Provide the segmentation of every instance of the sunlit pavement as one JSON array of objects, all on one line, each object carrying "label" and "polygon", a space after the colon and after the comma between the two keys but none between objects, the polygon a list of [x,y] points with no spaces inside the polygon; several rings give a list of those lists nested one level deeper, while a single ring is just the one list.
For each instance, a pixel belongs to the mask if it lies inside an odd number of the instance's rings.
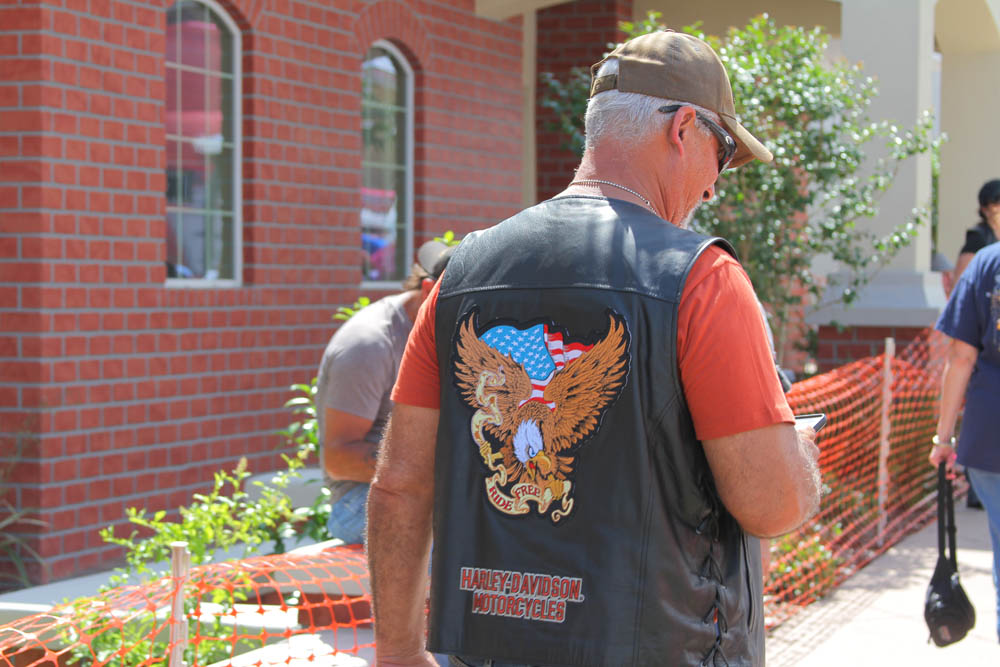
[{"label": "sunlit pavement", "polygon": [[955,503],[959,570],[962,583],[976,610],[976,626],[962,641],[941,649],[928,641],[929,634],[923,616],[924,595],[937,559],[937,530],[935,521],[903,540],[839,587],[828,597],[809,606],[768,635],[766,647],[766,664],[770,667],[864,667],[871,665],[930,666],[1000,666],[1000,647],[996,632],[996,607],[992,576],[992,554],[985,513],[981,510],[967,509],[964,499]]}]

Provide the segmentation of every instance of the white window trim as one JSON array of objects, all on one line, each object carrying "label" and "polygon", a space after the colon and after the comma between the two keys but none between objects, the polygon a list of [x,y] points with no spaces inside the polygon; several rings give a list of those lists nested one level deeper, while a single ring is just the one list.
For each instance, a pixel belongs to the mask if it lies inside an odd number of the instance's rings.
[{"label": "white window trim", "polygon": [[234,279],[223,278],[212,280],[201,278],[166,278],[165,285],[171,288],[222,288],[239,287],[243,285],[242,220],[242,69],[242,32],[228,12],[214,0],[196,0],[207,7],[226,25],[232,37],[233,81],[232,91],[233,137],[233,261]]},{"label": "white window trim", "polygon": [[[406,256],[409,260],[404,269],[404,280],[409,272],[409,267],[413,265],[415,252],[413,241],[415,223],[414,216],[414,152],[415,120],[414,95],[415,81],[413,69],[405,55],[391,42],[379,39],[372,43],[369,48],[381,48],[389,52],[400,64],[404,71],[406,78],[405,100],[406,110],[405,130],[406,134],[406,147],[404,154],[405,177],[404,182],[406,205],[404,211],[407,222],[405,232]],[[385,281],[361,280],[360,287],[366,289],[380,290],[393,289],[401,289],[403,280]],[[360,232],[360,208],[358,214],[358,228]],[[361,248],[359,235],[359,243],[357,247]]]}]

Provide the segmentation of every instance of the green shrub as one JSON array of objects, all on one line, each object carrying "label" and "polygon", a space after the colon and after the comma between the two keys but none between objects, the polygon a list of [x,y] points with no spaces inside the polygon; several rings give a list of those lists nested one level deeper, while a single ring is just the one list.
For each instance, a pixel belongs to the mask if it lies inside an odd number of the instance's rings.
[{"label": "green shrub", "polygon": [[[764,591],[779,601],[806,604],[822,597],[835,586],[837,573],[843,561],[832,551],[819,525],[805,528],[772,541],[770,547],[772,563]],[[842,533],[842,526],[838,523],[830,530],[833,538],[839,537]]]},{"label": "green shrub", "polygon": [[17,508],[6,499],[13,490],[8,487],[7,482],[14,467],[19,461],[23,446],[23,434],[18,434],[15,438],[14,451],[6,461],[0,461],[0,560],[10,563],[14,568],[14,572],[0,571],[0,591],[17,589],[32,585],[28,569],[28,562],[33,561],[45,567],[43,559],[24,537],[15,532],[20,528],[31,526],[46,526],[45,522],[31,516],[35,510],[31,508]]},{"label": "green shrub", "polygon": [[[288,540],[309,537],[319,542],[330,538],[326,526],[329,513],[328,490],[320,488],[311,506],[295,508],[284,489],[318,450],[314,402],[316,379],[309,384],[292,385],[291,390],[301,394],[285,404],[298,419],[280,432],[292,453],[282,455],[287,468],[276,473],[269,484],[254,482],[261,489],[257,499],[245,489],[245,480],[251,475],[243,458],[234,470],[215,473],[211,492],[193,495],[193,503],[179,509],[180,521],[168,520],[166,510],[149,516],[144,508],[127,508],[128,521],[137,528],[126,537],[118,537],[110,527],[99,532],[103,541],[123,547],[127,564],[117,570],[104,590],[106,596],[111,586],[124,585],[131,574],[148,583],[166,575],[173,541],[186,541],[192,566],[211,562],[217,552],[241,548],[244,557],[258,552],[263,544],[274,540],[276,553],[284,552]],[[89,639],[72,648],[70,664],[88,665],[105,662],[116,667],[127,667],[148,661],[150,657],[166,659],[167,635],[165,618],[148,609],[134,609],[126,618],[111,616],[105,604],[91,597],[74,602],[76,626],[85,629]],[[222,616],[232,616],[233,605],[246,600],[249,587],[239,572],[233,572],[233,587],[214,588],[206,600],[194,599],[195,587],[190,585],[184,612],[192,619],[198,605],[209,601],[222,610],[212,621],[193,620],[192,637],[198,640],[185,649],[185,663],[211,664],[263,645],[259,639],[233,640],[232,629],[222,624]],[[80,640],[80,632],[70,629],[62,639],[72,644]]]}]

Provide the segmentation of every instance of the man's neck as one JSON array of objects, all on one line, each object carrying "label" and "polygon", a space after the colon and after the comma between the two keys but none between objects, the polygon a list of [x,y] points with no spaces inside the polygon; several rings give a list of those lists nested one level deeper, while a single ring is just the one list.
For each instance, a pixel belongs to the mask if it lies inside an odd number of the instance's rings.
[{"label": "man's neck", "polygon": [[[678,226],[684,217],[680,211],[674,211],[671,204],[676,199],[672,186],[676,179],[670,177],[670,165],[664,164],[653,165],[652,158],[642,150],[619,151],[607,149],[597,152],[586,152],[572,181],[576,182],[600,180],[613,182],[616,186],[603,186],[599,184],[596,188],[603,194],[611,198],[626,200],[644,206],[643,200],[650,202],[652,211],[660,217]],[[637,197],[619,188],[628,188],[641,196]],[[662,174],[667,181],[663,184],[658,174]],[[577,192],[570,188],[569,193]]]}]

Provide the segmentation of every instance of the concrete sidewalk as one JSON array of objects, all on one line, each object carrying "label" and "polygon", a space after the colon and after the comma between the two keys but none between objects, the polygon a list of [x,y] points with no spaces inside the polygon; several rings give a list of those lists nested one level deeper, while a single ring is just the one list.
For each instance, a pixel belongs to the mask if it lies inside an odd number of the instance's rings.
[{"label": "concrete sidewalk", "polygon": [[928,643],[929,634],[923,618],[924,595],[937,559],[937,530],[935,522],[906,538],[841,585],[830,596],[807,607],[767,636],[766,657],[768,667],[814,667],[888,665],[904,665],[909,667],[961,665],[971,667],[1000,665],[1000,646],[997,635],[996,601],[992,579],[992,554],[985,512],[966,508],[964,500],[956,503],[956,516],[959,571],[963,585],[976,610],[976,626],[962,641],[944,648]]}]

